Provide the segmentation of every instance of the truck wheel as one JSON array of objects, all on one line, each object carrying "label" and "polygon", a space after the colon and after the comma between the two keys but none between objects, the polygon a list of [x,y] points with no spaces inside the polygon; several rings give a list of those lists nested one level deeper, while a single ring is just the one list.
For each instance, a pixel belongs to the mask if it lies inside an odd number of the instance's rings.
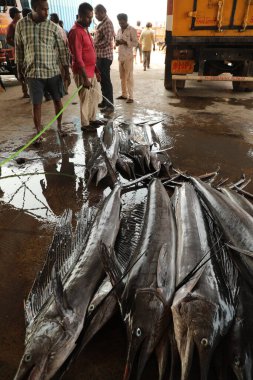
[{"label": "truck wheel", "polygon": [[233,91],[238,92],[244,92],[245,88],[243,87],[241,87],[241,82],[232,82]]}]

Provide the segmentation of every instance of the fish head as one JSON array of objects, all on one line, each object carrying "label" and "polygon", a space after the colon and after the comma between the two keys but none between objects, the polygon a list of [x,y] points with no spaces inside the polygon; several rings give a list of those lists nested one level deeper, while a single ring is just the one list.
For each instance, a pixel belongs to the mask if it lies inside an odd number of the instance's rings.
[{"label": "fish head", "polygon": [[234,356],[231,363],[232,369],[235,375],[238,380],[251,380],[253,375],[252,355],[251,355],[243,350],[244,351],[236,353]]},{"label": "fish head", "polygon": [[14,380],[35,380],[44,379],[42,380],[50,379],[56,372],[64,362],[74,347],[70,351],[70,341],[73,339],[69,332],[67,332],[63,322],[56,320],[50,321],[43,321],[38,323],[29,331],[29,335],[26,340],[26,347]]},{"label": "fish head", "polygon": [[140,378],[147,362],[152,353],[157,345],[166,326],[166,309],[163,299],[157,291],[150,289],[143,289],[138,291],[137,291],[130,311],[125,321],[127,326],[128,340],[128,354],[124,380],[129,379],[135,360],[138,354],[138,371],[137,378]]},{"label": "fish head", "polygon": [[107,167],[105,161],[101,161],[97,166],[97,178],[96,182],[97,186],[98,184],[102,179],[106,177],[108,170],[107,172]]},{"label": "fish head", "polygon": [[195,298],[190,296],[184,298],[180,303],[172,306],[174,329],[182,367],[182,378],[187,378],[192,364],[194,352],[194,348],[196,348],[198,355],[201,373],[201,375],[204,379],[209,369],[210,362],[215,348],[218,344],[221,338],[220,329],[222,322],[221,316],[219,314],[219,306],[198,297]]}]

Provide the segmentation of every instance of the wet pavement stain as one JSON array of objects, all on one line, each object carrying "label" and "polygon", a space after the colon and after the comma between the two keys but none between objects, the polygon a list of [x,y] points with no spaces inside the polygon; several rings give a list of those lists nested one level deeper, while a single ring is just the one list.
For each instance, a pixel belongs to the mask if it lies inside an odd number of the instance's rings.
[{"label": "wet pavement stain", "polygon": [[170,105],[177,108],[186,108],[192,110],[197,110],[199,111],[204,110],[208,107],[213,106],[217,103],[223,103],[232,106],[241,106],[248,110],[252,110],[253,109],[252,100],[250,99],[245,99],[230,98],[215,97],[211,98],[194,96],[188,96],[181,95],[172,97],[169,98],[173,100],[169,102],[169,106]]},{"label": "wet pavement stain", "polygon": [[[92,183],[87,189],[87,173],[86,166],[98,145],[98,137],[93,135],[83,135],[80,131],[80,125],[75,120],[72,124],[67,124],[69,135],[62,139],[53,131],[49,131],[46,137],[46,142],[37,148],[33,147],[21,155],[26,162],[19,164],[14,161],[2,168],[0,180],[0,232],[1,238],[0,251],[1,259],[0,274],[2,286],[0,288],[1,310],[0,315],[0,347],[6,347],[0,353],[0,377],[7,380],[13,378],[23,351],[25,327],[23,313],[23,300],[27,295],[37,273],[41,268],[53,235],[54,227],[58,218],[66,208],[70,208],[74,215],[74,223],[83,203],[87,201],[90,206],[96,205],[110,190],[106,180],[97,187]],[[250,141],[252,129],[251,125],[240,126],[240,120],[231,122],[226,114],[207,112],[194,112],[200,109],[205,110],[207,106],[213,105],[217,100],[194,97],[191,101],[185,99],[182,104],[190,110],[187,114],[182,114],[177,117],[149,110],[135,112],[133,116],[119,117],[119,122],[158,122],[153,128],[159,137],[164,148],[170,147],[169,153],[174,166],[195,175],[201,174],[215,170],[220,166],[221,176],[236,180],[244,173],[253,179],[253,149]],[[122,379],[126,354],[126,335],[124,327],[118,314],[92,341],[64,377],[64,379],[103,380]],[[159,378],[155,359],[151,358],[143,378],[149,380]],[[251,183],[246,190],[253,192],[253,187]],[[9,150],[5,149],[4,156],[8,156]],[[179,106],[171,103],[174,108]]]}]

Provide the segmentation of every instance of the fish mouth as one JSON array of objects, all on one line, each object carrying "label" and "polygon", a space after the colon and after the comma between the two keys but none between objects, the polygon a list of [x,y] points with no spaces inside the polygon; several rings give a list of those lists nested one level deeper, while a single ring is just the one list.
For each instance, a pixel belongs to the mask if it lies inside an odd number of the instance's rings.
[{"label": "fish mouth", "polygon": [[149,341],[147,337],[143,337],[143,340],[139,341],[134,347],[130,344],[128,351],[128,356],[124,374],[123,380],[129,380],[130,377],[135,363],[137,364],[137,372],[135,378],[136,380],[140,380],[142,377],[143,372],[146,365],[155,347],[151,348],[149,344]]},{"label": "fish mouth", "polygon": [[27,368],[23,368],[21,367],[17,372],[15,376],[14,380],[35,380],[40,378],[40,375],[41,371],[39,371],[38,367],[35,366],[37,365],[31,365],[31,367]]}]

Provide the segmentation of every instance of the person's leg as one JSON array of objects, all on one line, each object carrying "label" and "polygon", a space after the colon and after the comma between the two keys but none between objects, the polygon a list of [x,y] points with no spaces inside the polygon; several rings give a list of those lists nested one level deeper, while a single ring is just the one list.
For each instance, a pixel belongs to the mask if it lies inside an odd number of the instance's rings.
[{"label": "person's leg", "polygon": [[[88,98],[88,94],[89,90],[83,87],[79,92],[80,108],[81,126],[84,127],[88,127],[89,125],[89,119],[88,115],[89,111],[88,109],[89,107]],[[78,86],[79,88],[82,83],[81,76],[77,74],[74,74],[74,80],[76,84],[77,88]]]},{"label": "person's leg", "polygon": [[105,99],[106,106],[111,107],[113,106],[113,88],[110,76],[110,70],[112,62],[113,61],[106,58],[104,58],[102,59],[103,65],[102,63],[103,69],[103,77],[102,75],[101,80],[102,93],[109,101],[108,103]]},{"label": "person's leg", "polygon": [[95,76],[93,76],[95,77],[90,79],[92,86],[88,91],[89,91],[88,98],[88,112],[89,124],[93,124],[89,122],[91,122],[96,120],[97,110],[98,112],[99,93],[99,88],[97,80]]},{"label": "person's leg", "polygon": [[[56,115],[61,111],[63,107],[61,99],[64,95],[64,90],[63,81],[61,75],[57,75],[57,76],[50,78],[49,77],[46,81],[46,89],[50,94],[52,97],[54,103],[55,113]],[[62,133],[62,113],[57,119],[57,124],[58,132]]]},{"label": "person's leg", "polygon": [[151,51],[148,51],[147,54],[147,68],[150,68],[150,63]]},{"label": "person's leg", "polygon": [[[104,78],[103,68],[104,70],[103,65],[103,63],[102,58],[97,58],[97,60],[96,65],[101,75],[101,81],[100,86],[101,84],[101,90],[103,96],[104,94],[104,81],[103,76]],[[106,103],[103,97],[101,103],[98,104],[98,107],[102,108],[106,106]]]},{"label": "person's leg", "polygon": [[[54,104],[55,111],[55,115],[56,115],[61,111],[63,107],[61,99],[59,100],[53,100]],[[62,114],[58,117],[57,122],[57,126],[59,133],[62,133]]]},{"label": "person's leg", "polygon": [[147,52],[145,51],[143,51],[143,63],[144,71],[146,71],[147,63]]},{"label": "person's leg", "polygon": [[143,62],[142,57],[142,45],[140,42],[139,46],[140,58],[140,63],[142,63]]},{"label": "person's leg", "polygon": [[34,125],[38,133],[41,131],[41,108],[42,104],[41,103],[39,104],[33,104],[33,117]]},{"label": "person's leg", "polygon": [[34,125],[38,133],[41,131],[41,109],[43,97],[45,86],[45,80],[32,78],[28,78],[27,80],[27,84],[28,86],[32,104],[33,106],[32,110]]},{"label": "person's leg", "polygon": [[126,78],[128,94],[128,101],[129,99],[131,103],[133,99],[133,57],[132,59],[128,59],[125,63]]},{"label": "person's leg", "polygon": [[121,82],[122,96],[122,97],[127,98],[127,81],[125,67],[125,62],[119,62],[119,70]]}]

